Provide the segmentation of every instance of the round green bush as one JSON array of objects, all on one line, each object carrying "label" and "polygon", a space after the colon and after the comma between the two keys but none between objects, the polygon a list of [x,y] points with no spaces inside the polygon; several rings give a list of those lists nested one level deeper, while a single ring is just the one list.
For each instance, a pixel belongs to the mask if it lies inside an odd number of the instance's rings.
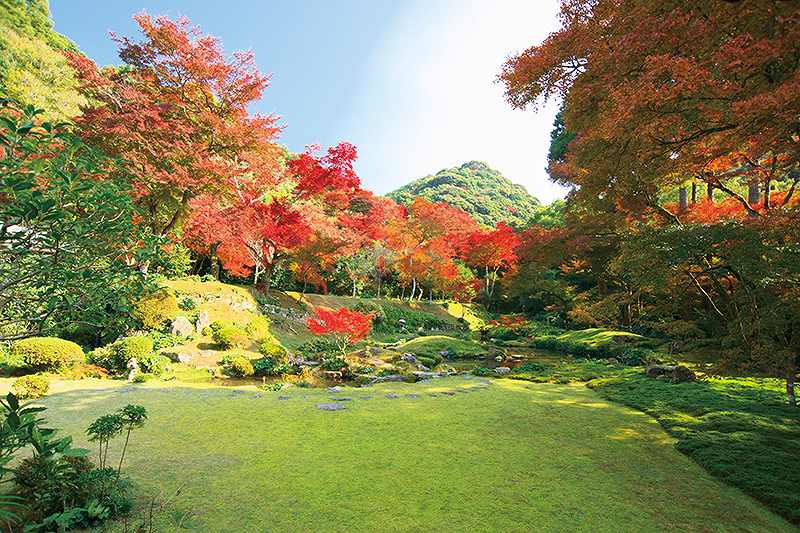
[{"label": "round green bush", "polygon": [[35,371],[60,371],[85,360],[85,355],[81,347],[74,342],[52,337],[33,337],[17,341],[13,344],[11,354],[22,359],[27,367]]},{"label": "round green bush", "polygon": [[286,360],[287,353],[284,347],[280,345],[278,341],[274,338],[270,338],[263,341],[259,346],[259,352],[265,357],[269,358],[278,363]]},{"label": "round green bush", "polygon": [[13,382],[12,386],[12,390],[15,395],[21,399],[36,399],[45,396],[49,389],[49,381],[46,376],[33,374],[20,377]]},{"label": "round green bush", "polygon": [[168,357],[160,354],[153,353],[145,356],[138,360],[141,371],[156,376],[160,376],[170,369],[172,362]]},{"label": "round green bush", "polygon": [[253,339],[258,340],[264,339],[270,336],[270,321],[267,317],[259,315],[250,320],[245,329],[248,336]]},{"label": "round green bush", "polygon": [[241,328],[231,325],[224,325],[213,331],[212,337],[215,343],[219,345],[223,349],[241,348],[249,343],[249,338],[246,332]]},{"label": "round green bush", "polygon": [[274,375],[276,372],[277,366],[275,362],[272,358],[268,357],[264,357],[251,361],[254,371],[254,375],[259,377],[263,376]]},{"label": "round green bush", "polygon": [[170,291],[165,289],[161,289],[141,298],[135,303],[134,308],[133,316],[140,321],[144,328],[150,330],[163,330],[167,324],[177,317],[179,310],[177,299],[175,295]]},{"label": "round green bush", "polygon": [[223,365],[225,371],[228,375],[236,377],[248,377],[254,375],[254,368],[250,359],[243,355],[233,355],[225,359]]}]

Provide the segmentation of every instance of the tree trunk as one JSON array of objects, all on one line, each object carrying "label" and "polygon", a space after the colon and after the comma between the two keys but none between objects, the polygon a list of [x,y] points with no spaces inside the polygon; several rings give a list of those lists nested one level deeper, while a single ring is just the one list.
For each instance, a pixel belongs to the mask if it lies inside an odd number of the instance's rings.
[{"label": "tree trunk", "polygon": [[273,263],[269,263],[265,268],[263,272],[264,273],[265,289],[265,294],[268,298],[270,295],[270,289],[271,281],[273,270]]},{"label": "tree trunk", "polygon": [[694,205],[697,201],[697,184],[696,182],[692,182],[691,189],[691,204]]},{"label": "tree trunk", "polygon": [[402,286],[401,295],[401,300],[404,300],[405,296],[405,294],[406,286],[404,285]]},{"label": "tree trunk", "polygon": [[433,299],[432,296],[432,286],[429,291],[429,301],[431,304]]},{"label": "tree trunk", "polygon": [[748,190],[748,202],[751,207],[757,207],[760,201],[760,188],[758,183],[754,183],[749,185]]},{"label": "tree trunk", "polygon": [[770,208],[771,186],[771,180],[767,179],[764,185],[764,199],[763,204],[764,208],[768,210]]},{"label": "tree trunk", "polygon": [[416,278],[412,278],[412,284],[410,300],[408,301],[413,301],[416,291]]},{"label": "tree trunk", "polygon": [[706,196],[709,201],[713,202],[714,190],[714,188],[712,184],[707,184],[707,192]]},{"label": "tree trunk", "polygon": [[355,298],[356,296],[356,281],[354,278],[353,282],[352,293],[352,298]]},{"label": "tree trunk", "polygon": [[687,189],[685,186],[681,186],[679,190],[679,212],[685,212],[688,208]]},{"label": "tree trunk", "polygon": [[786,383],[786,390],[788,402],[791,406],[797,406],[797,403],[795,393],[795,374],[796,370],[792,367],[787,374]]},{"label": "tree trunk", "polygon": [[211,273],[218,282],[220,275],[220,268],[219,259],[217,253],[219,243],[213,243],[210,248]]},{"label": "tree trunk", "polygon": [[260,272],[260,267],[258,263],[256,263],[254,270],[254,286],[257,286]]}]

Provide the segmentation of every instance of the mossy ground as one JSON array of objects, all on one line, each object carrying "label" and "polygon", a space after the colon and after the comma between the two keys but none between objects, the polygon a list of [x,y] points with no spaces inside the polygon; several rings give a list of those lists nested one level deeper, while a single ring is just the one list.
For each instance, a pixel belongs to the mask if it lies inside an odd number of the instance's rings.
[{"label": "mossy ground", "polygon": [[[182,493],[157,520],[157,531],[176,531],[175,517],[191,510],[197,530],[208,531],[724,531],[792,531],[791,526],[736,489],[718,481],[681,453],[655,420],[639,412],[602,399],[584,386],[536,384],[511,380],[493,380],[489,386],[466,393],[456,391],[476,388],[477,380],[450,378],[421,384],[388,384],[338,393],[352,399],[342,411],[329,412],[316,409],[314,404],[330,401],[331,394],[319,389],[292,389],[277,393],[158,382],[132,386],[110,381],[55,382],[50,396],[44,399],[50,424],[76,437],[77,444],[89,447],[82,432],[93,418],[129,403],[144,404],[151,417],[146,427],[132,434],[126,470],[135,481],[140,498],[136,510],[145,510],[148,498],[161,491],[168,494],[183,485]],[[122,442],[112,444],[112,463]],[[429,394],[446,390],[456,392],[451,396]]]}]

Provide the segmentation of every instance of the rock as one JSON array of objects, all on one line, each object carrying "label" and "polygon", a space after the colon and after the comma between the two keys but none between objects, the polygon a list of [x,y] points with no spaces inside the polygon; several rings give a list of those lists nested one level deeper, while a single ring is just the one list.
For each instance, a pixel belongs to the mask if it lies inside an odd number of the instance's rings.
[{"label": "rock", "polygon": [[415,371],[411,373],[419,380],[425,380],[435,378],[445,377],[450,374],[447,372],[441,372],[419,371]]},{"label": "rock", "polygon": [[438,354],[443,357],[446,357],[450,355],[450,352],[447,350],[441,350],[443,351],[439,351]]},{"label": "rock", "polygon": [[173,320],[170,331],[172,335],[184,337],[191,335],[195,333],[195,328],[192,324],[185,316],[179,316]]},{"label": "rock", "polygon": [[677,365],[673,371],[671,377],[672,383],[680,383],[688,381],[694,381],[696,377],[695,373],[690,369],[681,365]]},{"label": "rock", "polygon": [[401,360],[415,365],[419,363],[417,359],[413,354],[409,353],[403,353],[400,358]]},{"label": "rock", "polygon": [[340,402],[351,401],[352,399],[348,397],[332,397],[331,400],[336,402]]},{"label": "rock", "polygon": [[339,393],[343,392],[343,388],[338,386],[331,386],[333,387],[328,387],[327,390],[330,393]]},{"label": "rock", "polygon": [[181,363],[186,364],[190,363],[194,357],[190,354],[184,353],[177,353],[176,358],[177,362]]},{"label": "rock", "polygon": [[388,394],[387,394],[384,396],[388,399],[394,399],[399,398],[399,395],[392,393]]},{"label": "rock", "polygon": [[127,368],[129,372],[127,380],[131,382],[138,373],[139,375],[139,366],[136,358],[131,358],[127,364]]},{"label": "rock", "polygon": [[418,364],[417,367],[419,371],[421,371],[426,372],[430,370],[429,368],[422,364]]},{"label": "rock", "polygon": [[502,362],[503,358],[503,357],[499,355],[495,357],[495,361],[498,362]]},{"label": "rock", "polygon": [[508,367],[500,366],[502,367],[497,367],[494,369],[494,373],[498,375],[505,375],[510,373],[511,369]]},{"label": "rock", "polygon": [[669,365],[654,365],[649,367],[645,370],[645,374],[649,377],[664,380],[668,380],[672,383],[678,383],[696,380],[696,375],[692,370],[682,365],[673,366]]},{"label": "rock", "polygon": [[316,408],[321,410],[332,411],[346,409],[345,405],[334,403],[319,403],[321,404],[316,404]]},{"label": "rock", "polygon": [[390,382],[402,382],[406,379],[401,375],[388,375],[386,376],[379,376],[372,379],[371,382],[373,384],[377,383]]},{"label": "rock", "polygon": [[611,357],[607,359],[607,363],[610,364],[615,364],[613,365],[619,364],[619,360],[617,358]]},{"label": "rock", "polygon": [[653,365],[646,368],[645,373],[648,377],[655,378],[662,375],[669,373],[673,371],[675,367],[667,365]]},{"label": "rock", "polygon": [[198,314],[197,319],[195,325],[195,331],[198,335],[202,334],[203,329],[210,325],[210,320],[207,312],[203,311]]}]

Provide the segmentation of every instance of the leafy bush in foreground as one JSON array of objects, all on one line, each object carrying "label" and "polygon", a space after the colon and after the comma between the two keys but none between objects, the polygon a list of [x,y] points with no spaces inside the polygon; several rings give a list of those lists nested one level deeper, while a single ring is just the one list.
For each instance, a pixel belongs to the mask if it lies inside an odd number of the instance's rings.
[{"label": "leafy bush in foreground", "polygon": [[135,302],[133,315],[142,325],[146,329],[160,331],[164,329],[168,323],[177,317],[179,310],[177,299],[175,295],[172,291],[165,289],[160,289],[140,298]]},{"label": "leafy bush in foreground", "polygon": [[36,371],[61,371],[68,368],[77,363],[85,360],[85,355],[81,347],[73,342],[53,337],[31,337],[14,342],[10,355],[20,358],[29,369]]}]

